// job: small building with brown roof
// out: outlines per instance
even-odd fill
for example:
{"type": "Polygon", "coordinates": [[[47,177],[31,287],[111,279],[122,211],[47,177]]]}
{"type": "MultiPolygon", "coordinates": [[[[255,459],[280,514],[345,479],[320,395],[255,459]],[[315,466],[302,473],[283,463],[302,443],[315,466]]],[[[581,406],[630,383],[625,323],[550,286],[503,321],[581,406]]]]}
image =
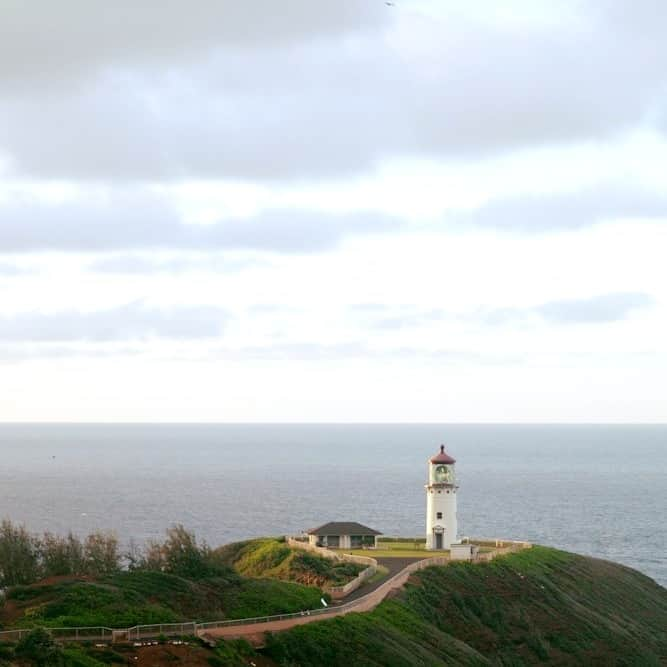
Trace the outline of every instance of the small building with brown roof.
{"type": "Polygon", "coordinates": [[[347,549],[369,547],[373,548],[377,546],[377,537],[383,533],[355,522],[330,522],[308,531],[309,543],[314,546],[347,549]]]}

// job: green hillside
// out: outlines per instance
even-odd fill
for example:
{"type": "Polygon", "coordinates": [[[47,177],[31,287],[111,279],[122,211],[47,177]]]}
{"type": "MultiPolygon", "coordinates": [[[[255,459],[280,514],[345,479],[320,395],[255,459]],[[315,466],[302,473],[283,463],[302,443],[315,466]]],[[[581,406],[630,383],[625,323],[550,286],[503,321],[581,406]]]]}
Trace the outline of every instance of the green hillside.
{"type": "Polygon", "coordinates": [[[293,612],[320,606],[321,591],[297,584],[269,579],[245,579],[232,572],[225,576],[218,576],[194,580],[167,573],[147,571],[131,571],[95,580],[76,578],[66,578],[52,582],[13,587],[7,591],[5,604],[0,607],[0,624],[6,628],[43,626],[48,627],[96,626],[127,627],[134,625],[199,620],[214,620],[293,612]]]}
{"type": "MultiPolygon", "coordinates": [[[[667,663],[667,591],[642,574],[623,566],[539,546],[486,563],[453,563],[445,567],[431,567],[414,574],[404,589],[394,593],[371,613],[357,613],[305,625],[271,636],[259,655],[242,642],[221,643],[215,651],[198,645],[138,648],[138,664],[333,666],[488,665],[581,665],[656,666],[667,663]],[[168,663],[143,653],[157,650],[172,653],[168,663]]],[[[255,540],[226,547],[215,554],[217,573],[193,578],[162,572],[141,570],[120,572],[104,577],[55,577],[37,584],[11,587],[0,610],[0,623],[6,627],[82,625],[128,626],[139,623],[248,617],[320,606],[321,590],[270,578],[247,578],[228,568],[228,562],[250,574],[265,574],[293,566],[293,555],[276,556],[285,545],[278,540],[255,540]]],[[[86,665],[90,667],[134,660],[132,646],[107,648],[69,646],[58,654],[63,661],[42,664],[86,665]]],[[[26,647],[0,646],[0,664],[38,664],[13,662],[26,647]]]]}
{"type": "Polygon", "coordinates": [[[667,664],[667,590],[638,572],[619,565],[546,548],[535,548],[482,564],[454,563],[448,566],[427,568],[413,577],[406,588],[368,614],[356,614],[302,626],[270,637],[265,653],[280,665],[376,665],[380,666],[437,665],[638,665],[645,666],[667,664]]]}
{"type": "Polygon", "coordinates": [[[284,539],[262,538],[233,543],[217,549],[214,553],[217,560],[231,567],[243,577],[266,577],[296,582],[311,586],[324,587],[343,585],[355,577],[363,570],[364,566],[351,563],[330,560],[309,552],[289,547],[284,539]]]}

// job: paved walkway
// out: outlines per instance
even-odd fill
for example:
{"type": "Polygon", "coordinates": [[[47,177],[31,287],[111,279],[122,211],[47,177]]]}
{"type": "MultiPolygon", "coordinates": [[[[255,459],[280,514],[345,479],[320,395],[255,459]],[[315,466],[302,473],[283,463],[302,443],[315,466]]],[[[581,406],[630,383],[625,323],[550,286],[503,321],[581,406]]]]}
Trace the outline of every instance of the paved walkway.
{"type": "Polygon", "coordinates": [[[381,580],[372,584],[361,587],[350,595],[339,606],[331,606],[327,612],[314,615],[307,615],[281,620],[208,629],[202,632],[200,636],[204,639],[212,640],[221,639],[245,639],[257,647],[264,646],[265,632],[274,632],[283,631],[296,626],[347,614],[371,611],[392,591],[402,587],[420,563],[428,564],[424,559],[412,558],[377,558],[378,564],[388,568],[389,572],[387,576],[381,580]]]}
{"type": "Polygon", "coordinates": [[[376,558],[377,563],[388,570],[386,575],[373,583],[369,583],[364,584],[341,600],[339,604],[344,604],[350,602],[366,595],[372,592],[381,586],[389,579],[411,564],[424,559],[418,558],[399,558],[390,557],[386,558],[376,558]]]}
{"type": "MultiPolygon", "coordinates": [[[[259,647],[264,645],[266,632],[276,632],[286,630],[295,626],[344,615],[348,613],[367,612],[372,610],[392,591],[403,587],[412,573],[431,565],[445,565],[449,563],[449,557],[433,557],[424,559],[414,558],[376,558],[377,563],[389,569],[387,577],[377,582],[360,587],[337,606],[333,605],[324,612],[273,621],[226,626],[199,631],[201,638],[213,641],[221,638],[225,639],[244,638],[259,647]]],[[[507,540],[495,540],[495,549],[479,555],[479,562],[491,560],[495,557],[531,547],[532,543],[507,540]]]]}

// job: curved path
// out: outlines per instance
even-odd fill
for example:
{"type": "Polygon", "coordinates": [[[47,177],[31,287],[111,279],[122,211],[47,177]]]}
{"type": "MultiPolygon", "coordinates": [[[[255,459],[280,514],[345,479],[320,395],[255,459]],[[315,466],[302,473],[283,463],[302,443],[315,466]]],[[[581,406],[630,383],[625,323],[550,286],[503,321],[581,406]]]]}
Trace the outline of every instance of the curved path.
{"type": "Polygon", "coordinates": [[[365,596],[374,591],[405,568],[414,563],[425,559],[417,558],[411,558],[389,557],[388,558],[376,557],[375,559],[379,565],[387,569],[386,575],[371,583],[365,583],[337,603],[333,603],[332,607],[339,606],[353,601],[365,596]]]}
{"type": "Polygon", "coordinates": [[[233,625],[203,629],[198,634],[202,639],[212,641],[219,639],[246,639],[258,648],[264,645],[265,633],[283,631],[296,626],[347,614],[353,612],[367,612],[375,608],[391,591],[402,587],[413,572],[431,565],[443,565],[448,562],[448,558],[437,557],[425,559],[405,558],[377,558],[378,563],[389,570],[388,577],[361,588],[349,595],[344,603],[314,614],[306,612],[302,615],[285,619],[269,620],[264,622],[233,625]]]}

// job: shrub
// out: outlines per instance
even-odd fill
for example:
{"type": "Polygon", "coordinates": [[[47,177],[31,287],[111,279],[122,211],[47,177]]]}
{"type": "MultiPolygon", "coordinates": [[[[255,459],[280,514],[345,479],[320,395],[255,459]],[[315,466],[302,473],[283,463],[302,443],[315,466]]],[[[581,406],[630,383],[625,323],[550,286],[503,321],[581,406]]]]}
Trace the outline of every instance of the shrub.
{"type": "Polygon", "coordinates": [[[42,628],[36,628],[22,638],[17,644],[15,650],[15,656],[29,660],[39,667],[50,667],[58,663],[60,651],[50,634],[42,628]]]}

